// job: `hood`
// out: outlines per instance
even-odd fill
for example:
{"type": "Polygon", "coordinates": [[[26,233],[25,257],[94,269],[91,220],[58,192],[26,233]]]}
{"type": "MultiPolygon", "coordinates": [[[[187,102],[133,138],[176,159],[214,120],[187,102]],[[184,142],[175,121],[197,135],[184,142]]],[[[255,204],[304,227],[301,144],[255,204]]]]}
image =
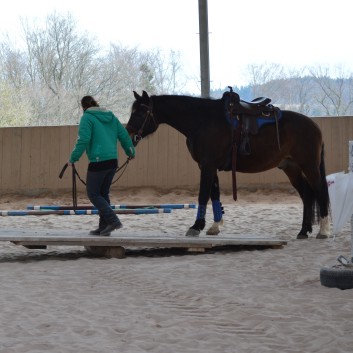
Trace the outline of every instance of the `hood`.
{"type": "Polygon", "coordinates": [[[92,108],[88,108],[84,113],[84,114],[88,114],[93,116],[98,119],[102,122],[104,123],[108,123],[112,120],[114,116],[112,112],[104,108],[98,107],[90,107],[92,108]]]}

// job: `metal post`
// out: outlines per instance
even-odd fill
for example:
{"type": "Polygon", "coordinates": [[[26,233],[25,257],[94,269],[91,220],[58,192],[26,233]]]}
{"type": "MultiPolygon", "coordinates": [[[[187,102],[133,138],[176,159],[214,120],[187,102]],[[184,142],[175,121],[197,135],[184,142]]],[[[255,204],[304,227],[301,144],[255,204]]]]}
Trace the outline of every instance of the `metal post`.
{"type": "Polygon", "coordinates": [[[201,85],[201,97],[208,98],[210,95],[210,76],[209,53],[208,28],[208,15],[207,0],[199,0],[199,24],[200,56],[200,63],[201,85]]]}
{"type": "MultiPolygon", "coordinates": [[[[348,145],[349,151],[348,149],[349,160],[348,171],[349,173],[353,173],[353,141],[348,141],[348,145]]],[[[353,216],[352,214],[351,221],[351,262],[353,262],[353,216]]]]}
{"type": "Polygon", "coordinates": [[[349,163],[348,170],[349,172],[353,172],[353,141],[349,141],[349,163]]]}
{"type": "Polygon", "coordinates": [[[350,260],[353,264],[353,214],[351,217],[351,258],[350,260]]]}

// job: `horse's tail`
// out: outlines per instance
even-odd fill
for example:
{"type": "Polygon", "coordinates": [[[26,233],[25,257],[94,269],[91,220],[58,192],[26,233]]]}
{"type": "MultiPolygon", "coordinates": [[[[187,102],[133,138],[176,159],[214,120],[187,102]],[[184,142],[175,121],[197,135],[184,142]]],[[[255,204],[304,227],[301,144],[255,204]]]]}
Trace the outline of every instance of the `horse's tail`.
{"type": "Polygon", "coordinates": [[[319,169],[320,173],[320,185],[321,183],[320,191],[320,195],[318,195],[318,198],[316,202],[317,204],[317,219],[320,220],[320,218],[324,218],[324,217],[328,216],[330,208],[330,201],[329,197],[328,186],[326,178],[325,161],[325,155],[324,144],[322,144],[321,153],[321,157],[319,169]]]}

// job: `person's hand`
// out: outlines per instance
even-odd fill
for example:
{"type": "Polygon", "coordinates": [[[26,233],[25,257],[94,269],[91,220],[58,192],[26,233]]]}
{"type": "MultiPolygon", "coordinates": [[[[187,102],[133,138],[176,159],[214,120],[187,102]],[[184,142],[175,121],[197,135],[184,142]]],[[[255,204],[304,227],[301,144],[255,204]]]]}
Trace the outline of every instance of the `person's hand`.
{"type": "Polygon", "coordinates": [[[133,160],[135,157],[133,154],[132,156],[128,156],[128,158],[129,160],[133,160]]]}
{"type": "Polygon", "coordinates": [[[67,163],[68,166],[72,166],[74,164],[69,161],[71,160],[68,160],[67,163]]]}

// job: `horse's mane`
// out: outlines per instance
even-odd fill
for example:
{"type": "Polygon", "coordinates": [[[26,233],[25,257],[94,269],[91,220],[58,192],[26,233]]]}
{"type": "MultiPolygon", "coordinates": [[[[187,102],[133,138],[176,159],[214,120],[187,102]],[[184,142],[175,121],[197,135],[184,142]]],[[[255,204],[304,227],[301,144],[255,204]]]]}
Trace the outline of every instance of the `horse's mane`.
{"type": "Polygon", "coordinates": [[[209,98],[198,97],[185,95],[154,95],[151,97],[158,97],[162,99],[170,99],[183,101],[187,102],[190,101],[195,102],[208,104],[206,103],[210,102],[219,101],[219,99],[209,98]]]}
{"type": "MultiPolygon", "coordinates": [[[[222,99],[209,98],[205,98],[185,95],[171,95],[165,94],[163,95],[151,95],[150,98],[154,104],[165,103],[176,110],[183,110],[187,109],[189,113],[198,112],[201,110],[204,112],[210,110],[221,103],[222,99]]],[[[131,112],[135,106],[139,101],[135,100],[131,108],[131,112]]]]}
{"type": "Polygon", "coordinates": [[[157,101],[172,102],[177,105],[187,107],[192,110],[194,106],[197,109],[207,109],[215,106],[215,104],[219,104],[221,101],[221,99],[207,98],[198,97],[183,95],[155,95],[150,97],[152,98],[152,99],[157,101]]]}

